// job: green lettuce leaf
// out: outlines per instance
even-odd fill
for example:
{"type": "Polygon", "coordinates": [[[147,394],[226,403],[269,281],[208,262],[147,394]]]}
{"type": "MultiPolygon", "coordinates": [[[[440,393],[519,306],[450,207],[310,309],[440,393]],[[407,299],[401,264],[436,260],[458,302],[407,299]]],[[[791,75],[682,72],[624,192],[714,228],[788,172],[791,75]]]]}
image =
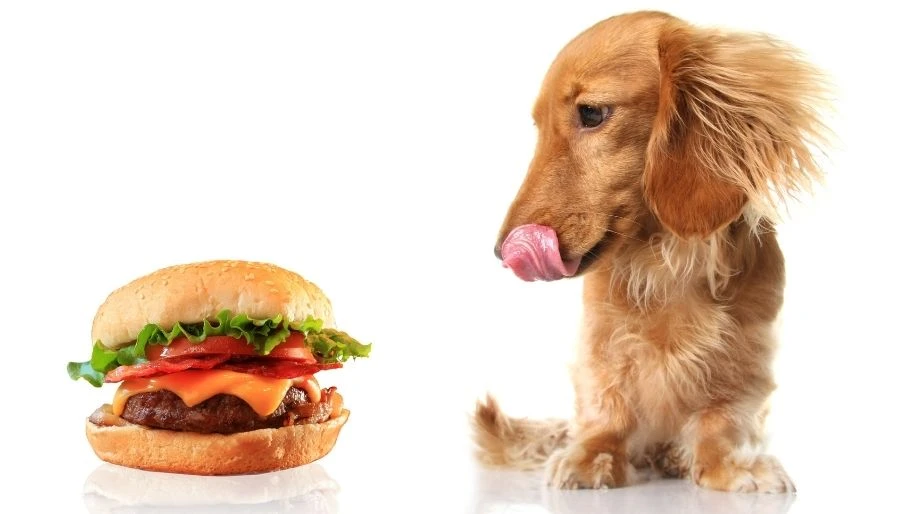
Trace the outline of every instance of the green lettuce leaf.
{"type": "Polygon", "coordinates": [[[208,320],[192,324],[176,323],[169,331],[155,324],[148,324],[141,330],[133,344],[114,350],[102,346],[100,341],[95,342],[89,362],[68,362],[68,373],[73,380],[81,378],[99,388],[104,381],[105,374],[119,366],[139,364],[146,361],[146,349],[149,344],[168,346],[174,339],[182,336],[194,343],[203,342],[208,336],[223,335],[245,340],[258,354],[266,356],[295,331],[303,333],[306,345],[321,363],[345,362],[350,359],[369,356],[372,344],[363,344],[341,331],[323,328],[323,321],[310,316],[303,321],[289,322],[281,315],[264,319],[255,319],[243,314],[234,315],[226,309],[217,314],[215,323],[208,320]]]}
{"type": "Polygon", "coordinates": [[[92,368],[89,362],[75,363],[77,362],[70,362],[67,367],[68,373],[73,380],[78,380],[79,378],[83,378],[96,387],[101,387],[104,380],[104,374],[92,368]]]}
{"type": "Polygon", "coordinates": [[[323,358],[324,362],[332,362],[336,361],[343,362],[351,358],[364,357],[368,357],[371,350],[371,344],[362,344],[357,341],[344,332],[331,329],[325,329],[319,332],[312,332],[306,336],[306,344],[318,358],[323,358]]]}

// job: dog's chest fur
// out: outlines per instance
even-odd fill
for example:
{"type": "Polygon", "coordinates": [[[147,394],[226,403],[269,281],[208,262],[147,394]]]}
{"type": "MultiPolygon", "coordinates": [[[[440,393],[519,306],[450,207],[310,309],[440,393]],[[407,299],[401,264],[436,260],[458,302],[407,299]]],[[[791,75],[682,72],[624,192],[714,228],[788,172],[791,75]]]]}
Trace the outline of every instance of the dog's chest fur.
{"type": "MultiPolygon", "coordinates": [[[[632,283],[633,277],[646,275],[633,272],[632,268],[616,267],[605,273],[598,273],[586,280],[584,329],[579,366],[588,370],[576,377],[577,387],[586,395],[598,399],[607,393],[617,395],[634,417],[633,444],[644,445],[675,439],[694,414],[719,403],[731,402],[759,386],[768,376],[745,376],[746,364],[758,359],[760,351],[766,351],[769,333],[762,326],[758,334],[739,323],[731,313],[728,303],[713,299],[706,276],[702,273],[655,277],[655,290],[665,291],[665,295],[643,303],[632,300],[632,291],[643,287],[632,283]]],[[[579,402],[580,407],[588,410],[587,402],[579,402]]]]}

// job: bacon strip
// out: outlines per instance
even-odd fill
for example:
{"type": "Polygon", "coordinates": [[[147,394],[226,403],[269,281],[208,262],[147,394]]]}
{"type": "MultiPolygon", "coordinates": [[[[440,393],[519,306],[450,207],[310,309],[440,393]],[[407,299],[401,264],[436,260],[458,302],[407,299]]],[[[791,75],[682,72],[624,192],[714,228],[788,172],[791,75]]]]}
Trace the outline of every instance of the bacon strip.
{"type": "Polygon", "coordinates": [[[308,362],[274,359],[249,359],[249,360],[225,362],[215,368],[274,378],[294,378],[306,375],[311,375],[323,370],[341,368],[343,363],[324,364],[313,362],[308,362]]]}
{"type": "Polygon", "coordinates": [[[230,359],[231,355],[198,356],[176,357],[154,361],[150,361],[129,366],[119,366],[105,375],[105,383],[112,383],[134,378],[142,378],[173,373],[190,369],[211,369],[230,359]]]}

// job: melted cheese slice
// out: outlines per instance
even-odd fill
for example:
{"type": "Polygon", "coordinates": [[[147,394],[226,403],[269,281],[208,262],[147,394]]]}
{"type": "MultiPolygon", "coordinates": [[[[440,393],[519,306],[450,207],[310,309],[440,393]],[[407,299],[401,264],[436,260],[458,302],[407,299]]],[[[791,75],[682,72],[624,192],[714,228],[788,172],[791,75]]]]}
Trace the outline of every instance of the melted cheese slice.
{"type": "Polygon", "coordinates": [[[293,385],[305,391],[312,403],[320,403],[322,396],[320,385],[313,375],[308,375],[300,378],[293,379],[293,385]]]}
{"type": "MultiPolygon", "coordinates": [[[[118,416],[122,414],[128,399],[135,394],[164,390],[168,390],[179,396],[188,407],[192,407],[218,394],[229,394],[240,398],[249,404],[256,413],[262,416],[268,415],[278,408],[288,390],[293,384],[293,379],[277,379],[225,370],[188,370],[156,377],[124,380],[116,392],[112,404],[113,413],[118,416]]],[[[310,399],[314,402],[320,401],[321,392],[317,382],[312,376],[299,386],[305,389],[310,399]]]]}

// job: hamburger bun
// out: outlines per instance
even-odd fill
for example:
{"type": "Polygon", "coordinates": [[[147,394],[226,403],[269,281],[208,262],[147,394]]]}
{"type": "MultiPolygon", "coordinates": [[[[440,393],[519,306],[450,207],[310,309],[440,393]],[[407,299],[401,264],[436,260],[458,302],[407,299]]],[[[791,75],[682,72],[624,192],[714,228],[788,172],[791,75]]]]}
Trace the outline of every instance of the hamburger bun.
{"type": "Polygon", "coordinates": [[[104,405],[105,415],[113,424],[98,425],[88,419],[85,424],[86,435],[95,454],[105,462],[143,470],[198,475],[233,475],[261,473],[286,469],[309,464],[327,455],[335,445],[341,429],[348,419],[349,411],[345,408],[339,416],[319,424],[301,424],[275,429],[263,429],[224,435],[152,429],[130,423],[111,414],[109,405],[104,405]]]}
{"type": "Polygon", "coordinates": [[[320,288],[295,273],[271,264],[243,261],[217,260],[167,267],[136,279],[112,292],[100,306],[93,321],[91,333],[92,339],[107,348],[114,349],[130,344],[146,324],[153,323],[169,328],[176,323],[198,323],[206,319],[213,321],[221,310],[228,309],[234,313],[245,313],[254,318],[271,318],[279,314],[289,321],[305,320],[309,315],[322,320],[325,328],[335,328],[331,303],[320,288]]]}

